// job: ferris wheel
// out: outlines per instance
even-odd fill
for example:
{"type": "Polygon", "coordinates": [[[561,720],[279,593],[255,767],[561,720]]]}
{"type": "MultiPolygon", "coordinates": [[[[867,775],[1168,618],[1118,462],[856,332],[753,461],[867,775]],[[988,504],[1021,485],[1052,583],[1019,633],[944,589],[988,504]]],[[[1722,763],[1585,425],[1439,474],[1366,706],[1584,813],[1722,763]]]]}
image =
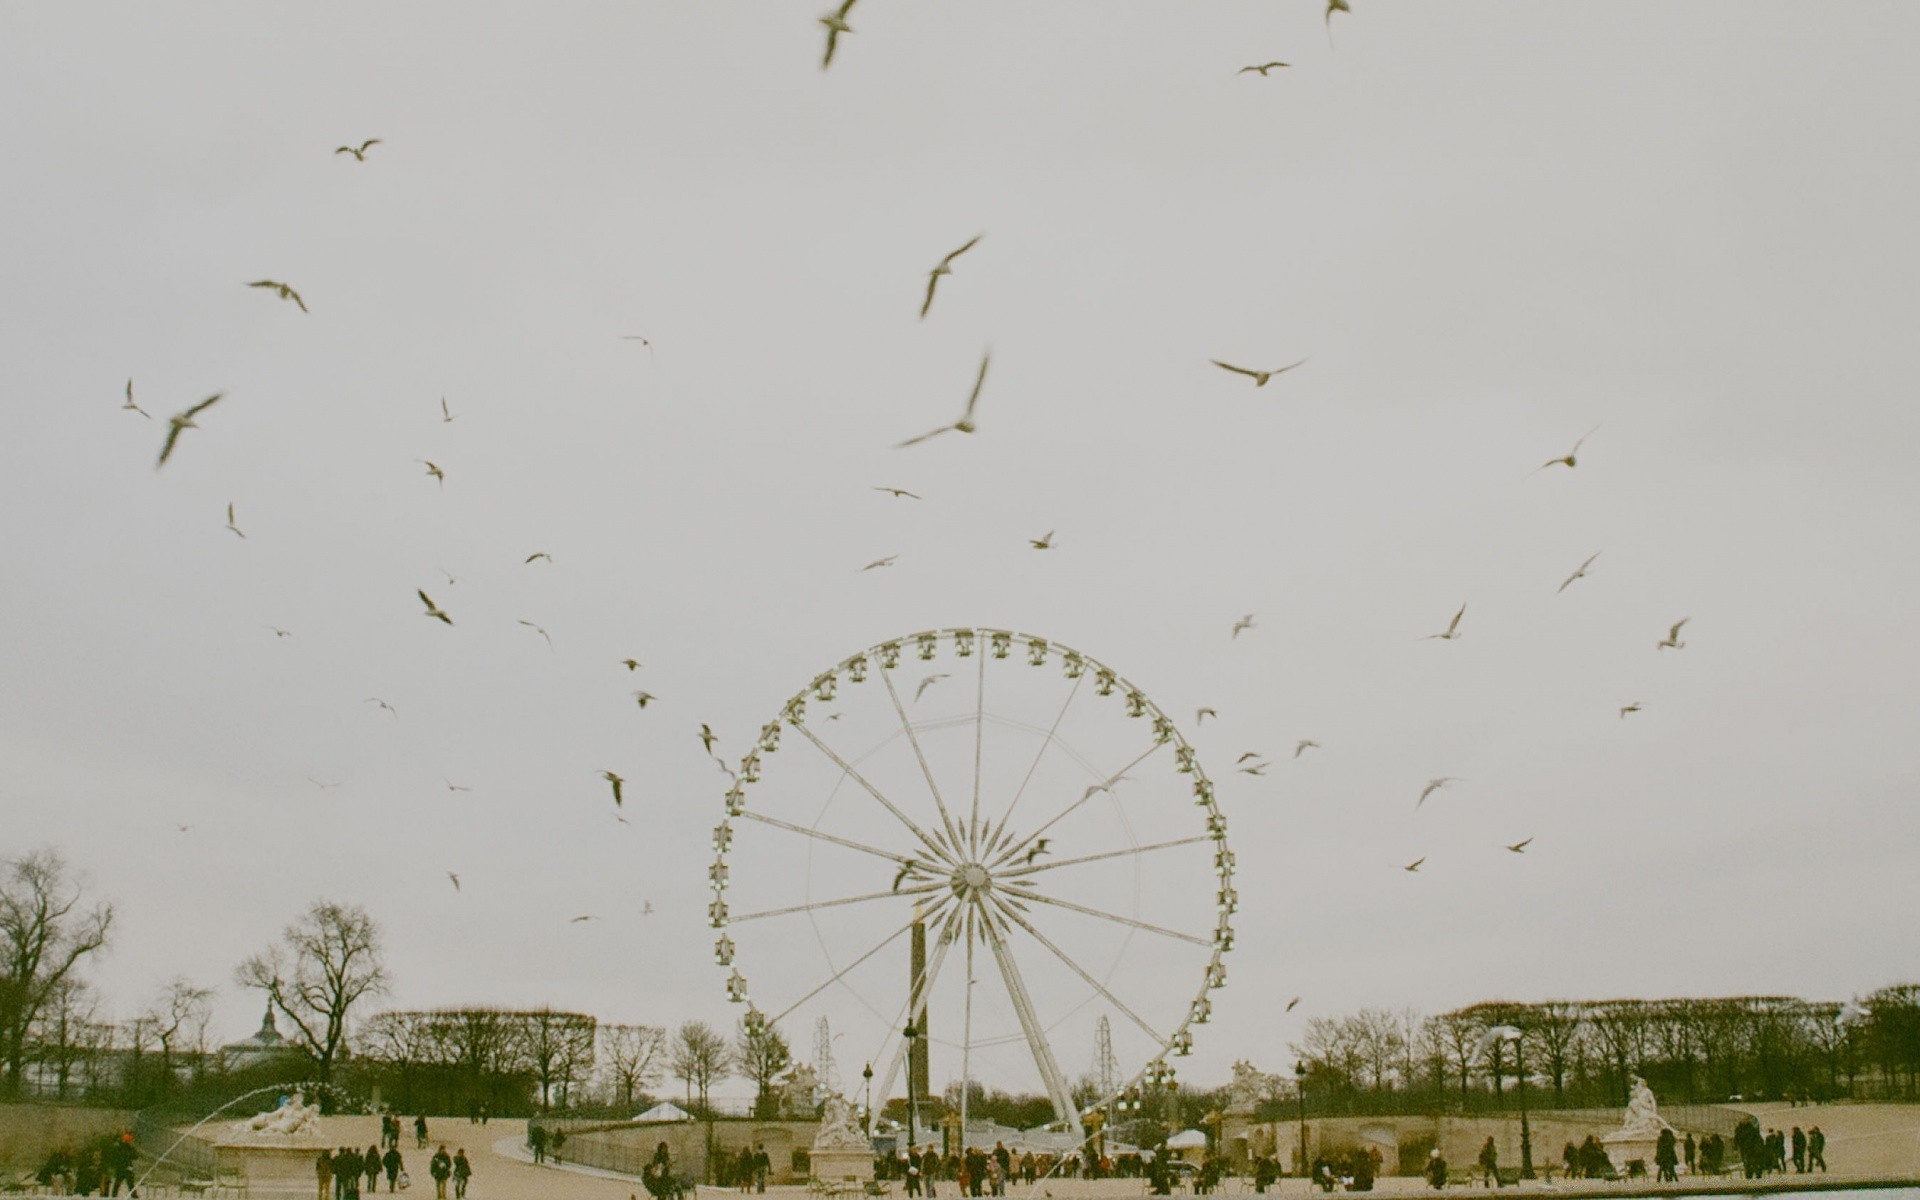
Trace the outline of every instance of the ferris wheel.
{"type": "Polygon", "coordinates": [[[874,644],[820,673],[788,700],[739,763],[714,840],[709,917],[730,1000],[746,1006],[745,1027],[755,1032],[824,1016],[864,1054],[883,1101],[892,1095],[915,1038],[959,1096],[961,1118],[986,1079],[1011,1091],[1039,1086],[1063,1126],[1084,1139],[1080,1113],[1111,1098],[1073,1077],[1060,1048],[1091,1044],[1096,1022],[1107,1018],[1119,1060],[1142,1064],[1127,1082],[1172,1080],[1165,1058],[1190,1053],[1194,1026],[1209,1021],[1238,907],[1225,819],[1194,751],[1165,712],[1107,665],[1056,641],[1003,630],[956,627],[874,644]]]}

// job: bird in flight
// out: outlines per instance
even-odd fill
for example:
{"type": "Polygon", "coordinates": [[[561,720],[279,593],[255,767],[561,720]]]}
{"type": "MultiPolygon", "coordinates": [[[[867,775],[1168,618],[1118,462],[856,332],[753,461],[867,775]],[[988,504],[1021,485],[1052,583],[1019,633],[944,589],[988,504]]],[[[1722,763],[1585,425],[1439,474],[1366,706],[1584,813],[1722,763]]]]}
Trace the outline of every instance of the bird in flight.
{"type": "Polygon", "coordinates": [[[1416,804],[1416,808],[1420,807],[1432,793],[1445,787],[1451,783],[1461,781],[1453,777],[1441,777],[1428,780],[1422,791],[1416,804]]]}
{"type": "Polygon", "coordinates": [[[1300,1003],[1302,998],[1299,996],[1294,996],[1288,1003],[1283,1010],[1283,1012],[1290,1012],[1300,1003]]]}
{"type": "Polygon", "coordinates": [[[1271,70],[1278,68],[1286,68],[1291,67],[1289,63],[1278,61],[1273,61],[1267,63],[1247,66],[1240,69],[1236,74],[1257,73],[1265,78],[1271,70]]]}
{"type": "Polygon", "coordinates": [[[571,918],[569,923],[581,923],[591,921],[597,919],[593,914],[584,914],[571,918]]]}
{"type": "Polygon", "coordinates": [[[1239,773],[1243,773],[1255,776],[1264,776],[1269,765],[1267,762],[1258,762],[1251,765],[1238,767],[1239,773]]]}
{"type": "Polygon", "coordinates": [[[631,672],[637,670],[643,665],[638,660],[631,658],[621,659],[621,665],[623,665],[631,672]]]}
{"type": "Polygon", "coordinates": [[[364,702],[374,703],[397,719],[397,710],[383,699],[375,697],[370,697],[364,702]]]}
{"type": "Polygon", "coordinates": [[[1235,640],[1242,631],[1248,630],[1256,627],[1253,614],[1248,613],[1233,624],[1231,635],[1235,640]]]}
{"type": "Polygon", "coordinates": [[[339,782],[327,783],[318,780],[311,777],[307,777],[308,781],[321,790],[330,790],[335,789],[341,786],[339,782]]]}
{"type": "Polygon", "coordinates": [[[461,884],[459,875],[449,870],[446,874],[456,892],[461,892],[461,884]]]}
{"type": "Polygon", "coordinates": [[[346,145],[338,147],[334,153],[338,155],[343,153],[352,155],[356,162],[364,162],[366,153],[371,147],[382,143],[380,138],[369,138],[357,147],[346,145]]]}
{"type": "Polygon", "coordinates": [[[647,707],[648,703],[656,698],[652,693],[642,690],[633,692],[633,694],[639,708],[644,709],[647,707]]]}
{"type": "Polygon", "coordinates": [[[827,39],[822,65],[823,71],[829,67],[836,51],[838,38],[841,34],[855,32],[845,20],[857,0],[844,0],[838,10],[821,16],[818,22],[827,28],[827,39]]]}
{"type": "Polygon", "coordinates": [[[282,282],[270,280],[252,281],[246,285],[252,288],[264,288],[274,290],[281,299],[290,300],[298,305],[303,313],[309,311],[299,293],[289,285],[282,282]]]}
{"type": "Polygon", "coordinates": [[[448,626],[454,625],[449,616],[433,602],[429,596],[422,590],[417,589],[417,594],[425,606],[426,610],[425,615],[431,618],[440,620],[448,626]]]}
{"type": "Polygon", "coordinates": [[[267,626],[276,636],[276,638],[288,638],[292,636],[290,631],[273,626],[267,626]]]}
{"type": "Polygon", "coordinates": [[[938,282],[944,276],[952,274],[951,263],[979,242],[984,235],[975,236],[960,247],[945,256],[937,266],[930,271],[927,289],[920,315],[921,320],[925,318],[933,302],[938,282]]]}
{"type": "Polygon", "coordinates": [[[535,552],[527,557],[524,561],[523,565],[531,564],[537,560],[545,560],[549,565],[553,563],[552,556],[546,552],[535,552]]]}
{"type": "Polygon", "coordinates": [[[451,413],[445,397],[440,397],[440,405],[443,415],[443,423],[450,423],[456,419],[451,413]]]}
{"type": "Polygon", "coordinates": [[[427,475],[436,479],[443,488],[444,485],[444,470],[429,460],[414,460],[425,465],[427,475]]]}
{"type": "Polygon", "coordinates": [[[650,901],[643,901],[643,907],[642,916],[649,916],[653,914],[653,907],[650,901]]]}
{"type": "Polygon", "coordinates": [[[1031,866],[1039,855],[1047,852],[1050,844],[1050,838],[1038,838],[1025,857],[1025,863],[1031,866]]]}
{"type": "Polygon", "coordinates": [[[1562,582],[1556,590],[1556,594],[1565,590],[1572,582],[1585,577],[1588,568],[1599,556],[1599,552],[1589,557],[1570,575],[1562,582]]]}
{"type": "Polygon", "coordinates": [[[903,864],[900,870],[896,875],[890,890],[897,893],[909,876],[918,874],[921,868],[919,862],[910,861],[903,864]]]}
{"type": "Polygon", "coordinates": [[[890,555],[874,561],[861,568],[862,572],[878,568],[891,567],[899,555],[890,555]]]}
{"type": "Polygon", "coordinates": [[[156,470],[167,462],[174,450],[177,441],[183,430],[199,427],[193,418],[222,399],[224,393],[217,393],[212,396],[169,418],[169,430],[156,464],[156,470]]]}
{"type": "Polygon", "coordinates": [[[533,630],[541,636],[547,643],[550,650],[553,648],[552,640],[549,634],[543,628],[532,622],[520,618],[516,622],[533,630]]]}
{"type": "Polygon", "coordinates": [[[716,737],[707,723],[702,723],[698,735],[705,751],[711,756],[716,737]]]}
{"type": "Polygon", "coordinates": [[[623,803],[623,790],[624,778],[610,770],[603,770],[600,775],[611,785],[615,806],[620,807],[623,803]]]}
{"type": "Polygon", "coordinates": [[[907,490],[895,487],[875,486],[872,490],[887,493],[897,498],[909,498],[918,500],[923,498],[918,495],[907,490]]]}
{"type": "Polygon", "coordinates": [[[1297,742],[1295,751],[1292,757],[1296,759],[1300,757],[1305,750],[1309,748],[1320,748],[1320,744],[1315,741],[1308,739],[1302,739],[1297,742]]]}
{"type": "Polygon", "coordinates": [[[976,381],[968,400],[962,416],[957,422],[909,439],[897,444],[895,448],[902,448],[920,443],[947,432],[954,431],[970,434],[975,432],[974,414],[984,383],[990,359],[990,351],[983,354],[976,381]]]}
{"type": "Polygon", "coordinates": [[[1620,719],[1624,720],[1628,714],[1642,712],[1642,705],[1640,701],[1636,701],[1623,706],[1618,710],[1620,719]]]}
{"type": "Polygon", "coordinates": [[[1425,860],[1425,855],[1409,864],[1399,869],[1409,872],[1417,872],[1425,860]]]}
{"type": "Polygon", "coordinates": [[[226,528],[244,540],[246,536],[244,532],[238,528],[235,519],[235,509],[233,503],[229,502],[227,506],[227,519],[226,528]]]}
{"type": "Polygon", "coordinates": [[[125,400],[122,405],[122,409],[136,412],[150,420],[152,416],[135,403],[133,396],[133,380],[128,378],[125,390],[125,400]]]}
{"type": "Polygon", "coordinates": [[[1249,751],[1244,753],[1236,760],[1236,764],[1244,763],[1252,759],[1256,759],[1260,757],[1258,752],[1249,751]]]}
{"type": "Polygon", "coordinates": [[[175,828],[179,832],[184,834],[190,831],[192,827],[190,824],[176,824],[175,828]]]}
{"type": "Polygon", "coordinates": [[[936,683],[949,677],[947,673],[935,673],[921,680],[916,689],[914,699],[917,703],[927,689],[936,683]]]}
{"type": "Polygon", "coordinates": [[[632,340],[640,342],[647,348],[651,359],[656,357],[653,345],[649,339],[643,336],[637,335],[622,335],[621,340],[632,340]]]}
{"type": "Polygon", "coordinates": [[[1530,844],[1533,839],[1531,836],[1516,843],[1508,845],[1504,848],[1516,854],[1524,852],[1526,847],[1530,844]]]}
{"type": "Polygon", "coordinates": [[[1215,365],[1227,371],[1253,378],[1257,387],[1264,387],[1271,378],[1289,371],[1309,361],[1303,358],[1297,362],[1272,370],[1257,370],[1240,367],[1218,360],[1209,360],[1215,365]]]}
{"type": "Polygon", "coordinates": [[[1593,429],[1582,435],[1567,454],[1549,460],[1541,465],[1536,471],[1546,469],[1554,465],[1563,465],[1570,469],[1577,468],[1577,454],[1584,441],[1600,427],[1596,425],[1593,429]]]}
{"type": "Polygon", "coordinates": [[[1352,14],[1347,0],[1328,0],[1325,18],[1330,31],[1331,16],[1337,11],[1352,14]]]}
{"type": "Polygon", "coordinates": [[[455,784],[448,780],[443,780],[446,787],[449,792],[472,792],[472,787],[455,784]]]}
{"type": "Polygon", "coordinates": [[[1690,617],[1686,617],[1671,626],[1669,633],[1666,639],[1656,643],[1657,649],[1673,648],[1675,649],[1684,648],[1685,643],[1679,640],[1680,629],[1690,621],[1690,617]]]}
{"type": "Polygon", "coordinates": [[[1422,640],[1440,639],[1445,640],[1453,640],[1459,636],[1459,626],[1464,614],[1467,605],[1463,604],[1453,617],[1445,631],[1431,635],[1426,635],[1422,640]]]}
{"type": "Polygon", "coordinates": [[[1029,539],[1030,546],[1037,550],[1046,550],[1051,548],[1055,531],[1050,530],[1043,537],[1035,539],[1029,539]]]}
{"type": "Polygon", "coordinates": [[[1217,712],[1213,709],[1209,707],[1201,707],[1196,710],[1196,726],[1201,725],[1208,716],[1217,717],[1217,712]]]}

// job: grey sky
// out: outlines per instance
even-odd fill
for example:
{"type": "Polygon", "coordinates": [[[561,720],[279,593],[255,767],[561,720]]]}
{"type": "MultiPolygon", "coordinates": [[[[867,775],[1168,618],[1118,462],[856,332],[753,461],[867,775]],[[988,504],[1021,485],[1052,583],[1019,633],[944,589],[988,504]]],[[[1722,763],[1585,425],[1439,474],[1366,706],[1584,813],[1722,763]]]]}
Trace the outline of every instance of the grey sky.
{"type": "MultiPolygon", "coordinates": [[[[1370,1003],[1439,1009],[1478,998],[1748,992],[1841,996],[1904,976],[1914,959],[1913,546],[1914,76],[1906,59],[1920,16],[1902,5],[1359,3],[1326,33],[1317,3],[862,3],[827,75],[811,5],[680,4],[9,7],[0,19],[2,512],[0,782],[8,847],[61,846],[123,917],[98,982],[123,1011],[176,971],[221,986],[223,1034],[258,1019],[230,970],[316,895],[363,903],[386,924],[397,1005],[554,1002],[625,1020],[731,1019],[705,926],[707,842],[725,788],[693,735],[707,721],[730,757],[816,672],[881,638],[949,624],[1003,625],[1055,637],[1114,664],[1178,718],[1219,784],[1241,870],[1238,949],[1187,1076],[1217,1078],[1240,1055],[1277,1070],[1305,1018],[1370,1003]],[[889,448],[958,414],[984,347],[995,353],[974,436],[889,448]],[[154,472],[166,416],[219,389],[229,394],[154,472]],[[915,320],[928,268],[982,230],[923,323],[915,320]],[[1206,360],[1268,367],[1312,357],[1261,390],[1206,360]],[[311,315],[241,284],[266,277],[300,288],[311,315]],[[629,828],[611,819],[604,768],[627,777],[629,828]],[[1532,470],[1598,424],[1575,470],[1532,470]],[[1260,780],[1232,772],[1248,748],[1277,760],[1260,780]],[[1466,601],[1461,639],[1424,642],[1466,601]],[[153,423],[117,408],[128,375],[153,423]],[[1294,65],[1265,79],[1233,72],[1276,57],[1294,65]],[[1424,780],[1464,778],[1413,811],[1424,780]],[[424,587],[457,624],[421,620],[424,587]],[[379,136],[364,165],[331,150],[379,136]],[[1687,649],[1653,647],[1685,615],[1687,649]]],[[[1086,1069],[1092,1031],[1068,1029],[1057,1046],[1067,1071],[1086,1069]]]]}

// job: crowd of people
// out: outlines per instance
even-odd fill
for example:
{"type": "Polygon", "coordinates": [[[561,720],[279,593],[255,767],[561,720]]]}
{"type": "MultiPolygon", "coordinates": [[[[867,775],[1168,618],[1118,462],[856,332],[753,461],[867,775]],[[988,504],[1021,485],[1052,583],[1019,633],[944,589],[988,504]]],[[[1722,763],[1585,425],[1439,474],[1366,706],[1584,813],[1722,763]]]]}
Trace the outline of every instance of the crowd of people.
{"type": "Polygon", "coordinates": [[[124,1131],[116,1135],[107,1135],[91,1139],[76,1149],[62,1147],[51,1152],[35,1175],[37,1183],[61,1194],[118,1196],[123,1185],[131,1195],[135,1184],[133,1168],[137,1156],[132,1132],[124,1131]]]}

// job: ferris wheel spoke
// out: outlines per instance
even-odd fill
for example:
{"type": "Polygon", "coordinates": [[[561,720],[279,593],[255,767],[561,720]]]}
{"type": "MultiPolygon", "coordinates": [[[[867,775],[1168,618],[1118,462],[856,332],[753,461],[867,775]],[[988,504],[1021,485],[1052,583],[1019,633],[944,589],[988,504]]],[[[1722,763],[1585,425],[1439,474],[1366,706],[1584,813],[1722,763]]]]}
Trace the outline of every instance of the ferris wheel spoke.
{"type": "Polygon", "coordinates": [[[1214,943],[1208,939],[1085,906],[1058,898],[1025,891],[1008,891],[1007,894],[1019,900],[1056,906],[1101,919],[1129,926],[1212,949],[1214,943]]]}
{"type": "Polygon", "coordinates": [[[1022,928],[1078,975],[1124,1015],[1142,1029],[1156,1045],[1166,1045],[1169,1039],[1155,1030],[1106,987],[1009,905],[1001,902],[997,905],[1002,915],[1022,928]]]}
{"type": "Polygon", "coordinates": [[[1166,743],[1156,742],[1148,749],[1097,785],[1089,788],[1079,798],[1038,828],[1010,846],[996,857],[989,866],[997,867],[1013,858],[1059,822],[1087,803],[1095,796],[1111,788],[1123,778],[1127,772],[1148,759],[1166,743]]]}
{"type": "Polygon", "coordinates": [[[774,1017],[770,1018],[769,1024],[774,1025],[839,981],[909,930],[924,917],[917,913],[914,918],[901,926],[871,949],[854,960],[774,1017]]]}
{"type": "Polygon", "coordinates": [[[1142,855],[1152,851],[1212,841],[1210,833],[1180,839],[1034,864],[1020,866],[996,872],[994,878],[1010,880],[1064,867],[1122,857],[1142,855]]]}
{"type": "Polygon", "coordinates": [[[891,898],[921,895],[944,890],[950,886],[945,880],[887,891],[821,901],[775,909],[735,915],[730,918],[735,923],[759,919],[815,911],[822,909],[891,898]]]}
{"type": "Polygon", "coordinates": [[[1068,1125],[1076,1140],[1085,1140],[1079,1113],[1032,1003],[1030,995],[1011,952],[994,921],[984,920],[979,923],[982,935],[994,957],[1033,1056],[1035,1064],[1053,1102],[1057,1117],[1068,1125]]]}
{"type": "Polygon", "coordinates": [[[919,765],[938,810],[947,835],[958,853],[961,843],[958,830],[948,810],[912,724],[909,720],[892,681],[892,671],[883,669],[880,673],[885,687],[913,753],[919,765]]]}
{"type": "Polygon", "coordinates": [[[979,657],[976,699],[975,728],[975,748],[970,821],[970,836],[977,837],[979,816],[984,736],[984,699],[987,656],[983,653],[979,657]]]}
{"type": "Polygon", "coordinates": [[[951,857],[938,842],[903,812],[850,764],[828,746],[802,723],[794,726],[817,748],[891,813],[927,846],[937,860],[942,859],[952,861],[951,857]]]}
{"type": "Polygon", "coordinates": [[[1074,683],[1042,741],[1041,745],[1020,784],[995,827],[995,841],[1005,830],[1012,815],[1045,755],[1054,744],[1054,737],[1067,712],[1085,681],[1083,674],[1074,683]]]}
{"type": "Polygon", "coordinates": [[[905,1015],[910,1023],[918,1024],[923,1021],[929,995],[940,974],[957,925],[960,909],[957,905],[946,917],[933,952],[919,977],[910,980],[908,998],[897,1011],[892,1030],[881,1044],[883,1049],[889,1040],[898,1042],[882,1079],[881,1096],[890,1098],[893,1086],[909,1048],[907,1040],[902,1034],[901,1017],[905,1015]]]}
{"type": "Polygon", "coordinates": [[[743,810],[738,815],[743,818],[757,821],[774,827],[788,830],[813,839],[834,843],[903,865],[919,861],[912,857],[866,845],[837,835],[830,834],[755,812],[751,810],[743,810]]]}

